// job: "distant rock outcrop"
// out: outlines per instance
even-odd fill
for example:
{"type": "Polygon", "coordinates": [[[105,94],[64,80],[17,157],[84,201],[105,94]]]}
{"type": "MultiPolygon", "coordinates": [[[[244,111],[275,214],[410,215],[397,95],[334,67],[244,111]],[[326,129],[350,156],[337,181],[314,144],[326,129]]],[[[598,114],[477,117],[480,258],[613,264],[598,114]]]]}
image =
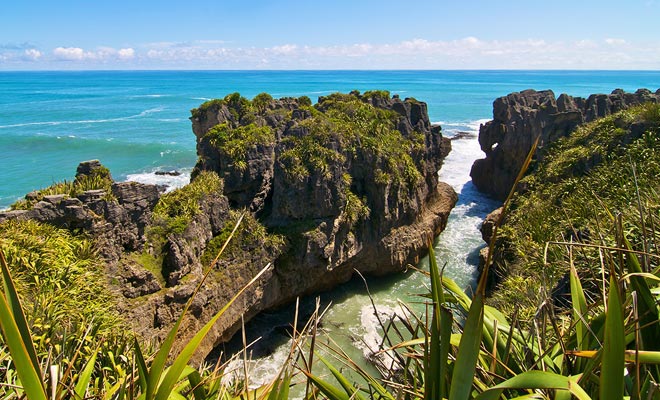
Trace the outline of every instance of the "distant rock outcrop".
{"type": "Polygon", "coordinates": [[[486,158],[475,161],[472,167],[471,176],[476,187],[481,191],[487,193],[500,200],[505,200],[536,138],[540,136],[538,157],[542,157],[544,146],[570,133],[579,125],[611,114],[637,104],[660,101],[660,90],[654,93],[644,88],[630,94],[618,89],[609,94],[593,94],[586,99],[562,94],[556,100],[554,93],[549,90],[543,91],[527,90],[496,99],[493,104],[493,119],[480,127],[479,140],[481,148],[486,154],[486,158]]]}

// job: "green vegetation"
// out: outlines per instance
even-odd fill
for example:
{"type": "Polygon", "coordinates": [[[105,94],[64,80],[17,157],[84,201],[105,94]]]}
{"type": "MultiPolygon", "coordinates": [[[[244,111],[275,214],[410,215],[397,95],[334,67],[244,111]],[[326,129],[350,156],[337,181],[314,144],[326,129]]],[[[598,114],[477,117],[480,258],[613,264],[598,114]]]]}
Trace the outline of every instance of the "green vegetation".
{"type": "MultiPolygon", "coordinates": [[[[327,178],[331,175],[331,165],[342,164],[358,156],[358,149],[366,154],[364,156],[373,160],[373,165],[380,171],[378,183],[390,183],[395,186],[414,187],[422,176],[418,167],[413,160],[413,155],[424,151],[424,135],[416,132],[408,138],[403,136],[396,128],[399,116],[394,112],[374,107],[362,100],[358,93],[350,94],[335,93],[321,99],[311,117],[300,122],[298,126],[306,130],[304,135],[285,137],[282,142],[286,149],[281,154],[280,161],[284,169],[291,177],[302,180],[314,173],[318,173],[327,178]]],[[[363,97],[381,97],[389,99],[389,91],[372,91],[365,93],[363,97]]]]}
{"type": "Polygon", "coordinates": [[[91,175],[80,175],[73,181],[65,181],[54,184],[46,188],[36,191],[35,196],[28,199],[23,199],[18,201],[11,206],[11,210],[27,210],[32,209],[35,204],[44,199],[45,196],[54,195],[66,195],[70,197],[76,197],[88,190],[96,190],[101,189],[105,191],[105,199],[109,201],[114,200],[111,187],[113,182],[109,170],[105,167],[101,167],[93,171],[91,175]]]}
{"type": "Polygon", "coordinates": [[[273,98],[270,94],[266,93],[261,93],[254,97],[252,101],[252,105],[256,108],[256,110],[261,112],[265,111],[268,105],[273,102],[273,98]]]}
{"type": "Polygon", "coordinates": [[[268,248],[281,248],[284,244],[283,236],[269,233],[266,229],[252,214],[248,213],[231,210],[230,215],[225,224],[221,232],[212,239],[207,245],[201,258],[202,265],[206,266],[211,264],[221,250],[222,246],[226,243],[238,221],[242,218],[242,222],[237,230],[234,234],[234,240],[230,242],[223,253],[223,259],[230,260],[238,258],[257,249],[268,248]]]}
{"type": "Polygon", "coordinates": [[[206,135],[209,139],[212,145],[219,149],[230,157],[238,170],[243,171],[247,168],[246,157],[248,150],[258,145],[272,145],[275,141],[275,136],[273,130],[268,126],[258,126],[253,123],[235,128],[233,128],[227,123],[223,123],[211,128],[206,135]]]}
{"type": "Polygon", "coordinates": [[[199,203],[206,195],[220,194],[222,191],[223,183],[216,173],[207,171],[202,171],[191,183],[183,187],[161,196],[153,212],[153,221],[150,233],[151,238],[164,238],[170,234],[182,234],[191,221],[193,217],[201,211],[199,203]]]}
{"type": "MultiPolygon", "coordinates": [[[[191,110],[191,114],[193,118],[198,118],[202,112],[206,111],[214,107],[219,107],[226,105],[236,122],[241,121],[245,116],[249,119],[254,117],[254,108],[252,103],[247,99],[243,97],[238,93],[227,94],[223,99],[215,99],[207,101],[202,104],[197,108],[191,110]]],[[[263,104],[264,96],[262,95],[270,96],[264,93],[255,97],[257,101],[257,105],[263,104]]]]}
{"type": "MultiPolygon", "coordinates": [[[[83,370],[94,374],[100,388],[110,389],[127,370],[126,362],[132,335],[118,314],[102,270],[103,263],[96,254],[91,240],[62,229],[32,221],[6,221],[0,225],[0,256],[11,268],[13,286],[23,306],[25,339],[30,337],[35,359],[43,360],[39,365],[41,371],[59,371],[63,385],[56,387],[57,395],[53,398],[72,398],[75,383],[83,384],[83,370]]],[[[9,334],[8,322],[4,318],[0,321],[5,338],[0,344],[0,392],[3,398],[20,398],[22,391],[16,374],[20,364],[12,350],[11,357],[7,345],[11,345],[7,335],[12,335],[12,339],[19,339],[19,334],[9,334]],[[14,390],[11,385],[19,385],[14,390]]],[[[40,385],[28,384],[30,379],[19,371],[18,378],[25,383],[25,389],[38,389],[40,385]]],[[[6,290],[8,282],[6,275],[4,281],[6,290]]],[[[18,301],[12,301],[14,310],[18,301]]],[[[28,393],[28,398],[36,398],[28,393]]]]}
{"type": "Polygon", "coordinates": [[[92,241],[80,235],[74,235],[67,230],[31,221],[15,221],[11,220],[0,224],[0,245],[12,270],[17,288],[24,297],[23,301],[30,320],[39,325],[39,332],[46,337],[64,336],[67,331],[75,331],[79,325],[85,326],[93,320],[104,331],[114,327],[118,321],[110,295],[106,287],[100,259],[96,254],[92,241]]]}
{"type": "MultiPolygon", "coordinates": [[[[558,281],[568,272],[569,257],[561,246],[547,243],[572,241],[616,247],[618,235],[614,225],[608,223],[614,216],[627,222],[622,228],[628,235],[628,240],[637,248],[647,252],[652,247],[643,240],[644,231],[654,226],[660,199],[660,183],[657,178],[660,173],[659,105],[648,104],[623,111],[583,126],[570,136],[553,144],[531,174],[523,180],[526,191],[514,199],[511,211],[501,231],[501,241],[507,250],[506,278],[495,295],[492,303],[511,313],[517,306],[522,320],[528,319],[535,313],[538,306],[548,297],[558,281]],[[634,221],[643,221],[642,226],[635,226],[634,221]]],[[[596,251],[576,251],[575,268],[592,282],[601,280],[600,256],[596,251]]],[[[645,270],[652,271],[653,265],[647,265],[645,270]]]]}
{"type": "MultiPolygon", "coordinates": [[[[361,95],[356,91],[349,94],[335,93],[322,98],[315,107],[306,95],[297,99],[299,109],[310,111],[311,117],[298,122],[298,127],[304,130],[304,134],[287,136],[280,141],[283,147],[279,160],[284,170],[292,179],[303,180],[316,173],[329,180],[333,165],[342,165],[358,156],[357,149],[366,150],[381,173],[379,181],[390,183],[397,187],[414,187],[423,176],[412,158],[425,150],[425,139],[423,134],[416,132],[405,138],[396,128],[400,117],[395,112],[377,108],[367,103],[371,98],[390,99],[390,92],[382,90],[372,90],[361,95]]],[[[206,136],[212,145],[231,159],[235,168],[241,172],[247,168],[246,157],[247,151],[257,145],[270,145],[275,143],[275,131],[263,123],[263,117],[277,114],[281,118],[291,118],[290,111],[283,107],[267,108],[274,101],[270,95],[261,92],[251,102],[236,92],[220,100],[207,101],[192,112],[194,117],[213,106],[226,106],[233,118],[210,129],[206,136]]]]}
{"type": "Polygon", "coordinates": [[[386,90],[372,90],[368,91],[364,91],[363,98],[367,99],[374,98],[380,98],[385,100],[389,100],[390,98],[390,92],[386,90]]]}
{"type": "Polygon", "coordinates": [[[354,193],[350,190],[352,178],[349,174],[344,174],[342,178],[344,186],[344,195],[345,199],[344,216],[349,224],[349,225],[354,226],[359,221],[368,219],[370,215],[371,211],[366,202],[366,199],[361,199],[354,193]]]}

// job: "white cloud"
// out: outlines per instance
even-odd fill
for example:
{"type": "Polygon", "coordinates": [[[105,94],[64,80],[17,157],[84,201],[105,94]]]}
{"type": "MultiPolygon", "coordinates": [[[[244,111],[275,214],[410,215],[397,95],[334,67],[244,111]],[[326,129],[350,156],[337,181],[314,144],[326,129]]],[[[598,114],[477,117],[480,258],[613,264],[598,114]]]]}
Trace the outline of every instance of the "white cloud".
{"type": "Polygon", "coordinates": [[[127,60],[132,59],[135,57],[135,50],[132,48],[123,48],[118,50],[118,55],[119,59],[123,60],[127,60]]]}
{"type": "Polygon", "coordinates": [[[53,50],[53,54],[56,59],[66,61],[79,61],[85,58],[85,53],[82,48],[74,47],[58,47],[53,50]]]}
{"type": "Polygon", "coordinates": [[[160,42],[122,48],[104,47],[85,49],[78,47],[58,47],[49,52],[43,52],[35,48],[9,49],[1,53],[5,65],[32,62],[30,68],[40,65],[56,67],[66,61],[69,67],[84,68],[123,68],[128,65],[149,68],[249,69],[254,68],[285,69],[540,69],[660,69],[660,42],[637,43],[618,38],[608,38],[568,41],[551,41],[533,37],[519,40],[488,40],[470,36],[451,40],[432,40],[417,38],[389,43],[359,43],[315,46],[298,43],[288,43],[267,47],[239,47],[220,40],[196,40],[185,42],[160,42]]]}
{"type": "Polygon", "coordinates": [[[361,68],[404,69],[412,68],[425,69],[584,69],[632,69],[639,68],[656,69],[660,67],[660,44],[633,46],[626,42],[626,49],[618,49],[615,56],[610,46],[623,43],[618,39],[582,40],[567,42],[531,38],[519,40],[485,40],[471,36],[452,40],[436,41],[420,38],[385,44],[359,43],[324,46],[313,46],[289,43],[270,47],[232,47],[222,43],[195,41],[187,43],[156,43],[143,50],[151,64],[159,63],[165,67],[178,67],[189,64],[197,68],[269,68],[292,69],[318,68],[339,69],[361,68]]]}
{"type": "Polygon", "coordinates": [[[52,50],[52,54],[55,60],[63,61],[78,62],[84,61],[87,62],[97,62],[106,63],[111,61],[122,60],[122,61],[134,59],[136,55],[134,48],[123,48],[118,50],[112,47],[101,46],[94,50],[88,51],[78,47],[58,47],[52,50]]]}
{"type": "Polygon", "coordinates": [[[23,59],[29,61],[35,61],[41,58],[42,54],[39,50],[31,48],[32,49],[28,49],[24,50],[23,59]]]}
{"type": "Polygon", "coordinates": [[[623,39],[611,38],[606,38],[605,41],[606,44],[611,45],[625,45],[626,43],[627,42],[623,39]]]}

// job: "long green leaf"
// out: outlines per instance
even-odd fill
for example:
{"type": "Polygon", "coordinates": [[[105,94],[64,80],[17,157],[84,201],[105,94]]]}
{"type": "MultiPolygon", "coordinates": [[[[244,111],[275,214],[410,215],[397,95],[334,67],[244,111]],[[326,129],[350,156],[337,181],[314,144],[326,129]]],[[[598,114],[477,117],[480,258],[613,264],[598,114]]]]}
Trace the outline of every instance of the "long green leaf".
{"type": "Polygon", "coordinates": [[[202,384],[202,378],[199,372],[196,370],[191,372],[188,376],[188,380],[193,391],[193,395],[195,400],[207,400],[207,394],[205,389],[202,384]]]}
{"type": "Polygon", "coordinates": [[[91,380],[92,374],[94,370],[97,356],[97,352],[95,351],[91,358],[88,360],[86,365],[79,377],[74,390],[77,399],[84,399],[91,380]]]}
{"type": "Polygon", "coordinates": [[[42,388],[44,382],[37,356],[31,336],[30,330],[13,281],[10,270],[7,264],[3,251],[0,249],[0,263],[2,270],[4,292],[12,312],[13,318],[16,323],[22,338],[24,338],[24,343],[34,369],[37,373],[42,383],[42,388]]]}
{"type": "Polygon", "coordinates": [[[588,332],[588,327],[586,323],[587,312],[588,310],[586,300],[582,286],[571,256],[570,269],[570,287],[573,312],[573,317],[577,338],[577,350],[586,350],[585,343],[586,336],[588,332]]]}
{"type": "Polygon", "coordinates": [[[610,286],[608,302],[608,308],[606,314],[605,328],[599,392],[600,398],[604,400],[615,399],[619,400],[623,398],[624,388],[624,353],[625,349],[624,322],[621,299],[617,282],[613,273],[610,279],[610,286]]]}
{"type": "Polygon", "coordinates": [[[194,353],[208,333],[217,321],[236,300],[265,273],[270,269],[270,262],[249,282],[219,311],[205,324],[185,346],[169,368],[165,374],[164,378],[159,386],[155,396],[156,400],[166,400],[187,364],[194,353]]]}
{"type": "MultiPolygon", "coordinates": [[[[572,395],[581,400],[590,400],[590,397],[573,378],[549,372],[548,371],[528,371],[513,377],[493,387],[488,389],[476,397],[477,400],[494,400],[499,399],[505,389],[547,389],[564,390],[569,391],[572,395]]],[[[617,400],[621,400],[621,395],[617,400]]]]}
{"type": "Polygon", "coordinates": [[[0,296],[0,322],[5,341],[9,349],[13,361],[16,366],[16,370],[25,392],[29,400],[45,400],[47,399],[39,373],[34,368],[19,329],[5,297],[4,294],[0,296]]]}
{"type": "MultiPolygon", "coordinates": [[[[441,276],[434,253],[432,244],[429,244],[429,251],[432,305],[431,332],[427,340],[425,351],[425,366],[424,371],[425,399],[433,399],[446,397],[446,386],[445,379],[449,346],[449,340],[443,341],[441,332],[447,331],[443,327],[447,322],[441,310],[445,300],[441,281],[441,276]]],[[[451,334],[451,324],[449,327],[449,337],[451,334]]],[[[452,320],[449,320],[450,325],[452,320]]]]}
{"type": "Polygon", "coordinates": [[[43,381],[38,364],[35,364],[36,356],[27,324],[7,265],[1,250],[0,253],[0,263],[4,280],[5,292],[0,297],[0,326],[13,361],[16,366],[16,370],[28,400],[46,400],[47,396],[43,385],[43,381]]]}
{"type": "Polygon", "coordinates": [[[321,392],[327,396],[329,400],[349,400],[350,398],[344,391],[325,381],[318,377],[311,374],[304,370],[301,370],[321,392]]]}
{"type": "Polygon", "coordinates": [[[273,382],[268,398],[268,400],[288,400],[289,396],[289,392],[292,375],[287,371],[282,378],[278,377],[276,381],[273,382]]]}
{"type": "Polygon", "coordinates": [[[321,356],[317,354],[317,358],[325,365],[335,378],[340,384],[346,393],[353,399],[364,400],[363,396],[361,396],[357,389],[331,364],[321,356]]]}
{"type": "Polygon", "coordinates": [[[139,378],[138,382],[142,393],[146,395],[147,381],[149,373],[147,368],[146,363],[137,338],[134,341],[134,347],[135,359],[137,363],[138,371],[138,376],[139,378]]]}
{"type": "Polygon", "coordinates": [[[463,400],[468,399],[472,390],[473,378],[475,374],[483,330],[484,302],[482,293],[477,293],[472,301],[471,305],[460,341],[458,352],[454,365],[449,396],[449,400],[463,400]]]}

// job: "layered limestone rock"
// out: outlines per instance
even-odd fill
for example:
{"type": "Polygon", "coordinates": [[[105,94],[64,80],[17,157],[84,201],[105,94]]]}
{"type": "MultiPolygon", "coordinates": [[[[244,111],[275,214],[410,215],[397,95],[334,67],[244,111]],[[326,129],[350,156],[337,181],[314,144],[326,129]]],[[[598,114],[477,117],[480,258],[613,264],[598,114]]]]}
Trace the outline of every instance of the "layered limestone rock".
{"type": "Polygon", "coordinates": [[[215,324],[195,358],[200,361],[219,342],[229,339],[242,322],[259,312],[288,302],[298,296],[330,288],[349,279],[355,270],[379,276],[401,270],[424,254],[432,240],[444,228],[449,213],[458,198],[450,186],[437,182],[437,172],[450,148],[450,142],[442,137],[440,127],[430,125],[425,104],[412,99],[401,100],[384,92],[325,96],[313,108],[308,98],[274,100],[265,94],[249,101],[237,95],[209,102],[194,110],[192,118],[199,157],[191,185],[164,195],[160,187],[132,182],[113,182],[108,170],[96,160],[80,163],[73,185],[59,188],[66,194],[46,195],[49,191],[29,193],[17,209],[0,213],[0,223],[7,219],[32,219],[91,236],[105,261],[109,287],[116,292],[117,305],[135,332],[147,340],[162,340],[181,313],[209,265],[212,269],[193,301],[180,333],[180,346],[216,314],[259,271],[270,263],[270,268],[215,324]],[[221,259],[212,261],[242,213],[246,213],[241,226],[221,259]]]}
{"type": "Polygon", "coordinates": [[[479,142],[482,150],[486,154],[486,158],[475,161],[472,167],[471,176],[476,187],[481,191],[487,193],[500,200],[505,200],[536,138],[540,137],[537,157],[543,157],[543,148],[552,142],[571,133],[579,125],[611,114],[626,108],[646,102],[660,102],[660,90],[653,93],[643,88],[631,94],[618,89],[609,94],[594,94],[585,99],[564,94],[556,98],[553,92],[549,90],[543,91],[527,90],[496,99],[493,104],[493,119],[480,127],[479,142]]]}
{"type": "Polygon", "coordinates": [[[390,98],[388,93],[368,92],[363,95],[355,92],[348,95],[337,94],[320,98],[318,104],[311,108],[309,99],[286,98],[277,100],[266,98],[256,104],[233,94],[222,100],[210,102],[193,111],[193,129],[197,137],[198,162],[193,175],[205,170],[215,171],[225,180],[224,193],[234,207],[246,207],[254,212],[269,230],[285,234],[288,249],[275,263],[274,291],[284,293],[278,303],[292,300],[296,296],[330,288],[349,279],[355,270],[378,275],[401,270],[418,259],[426,250],[430,242],[445,226],[448,213],[457,200],[450,186],[438,182],[437,173],[450,147],[450,142],[441,136],[440,127],[432,127],[428,118],[426,104],[412,99],[390,98]]]}

